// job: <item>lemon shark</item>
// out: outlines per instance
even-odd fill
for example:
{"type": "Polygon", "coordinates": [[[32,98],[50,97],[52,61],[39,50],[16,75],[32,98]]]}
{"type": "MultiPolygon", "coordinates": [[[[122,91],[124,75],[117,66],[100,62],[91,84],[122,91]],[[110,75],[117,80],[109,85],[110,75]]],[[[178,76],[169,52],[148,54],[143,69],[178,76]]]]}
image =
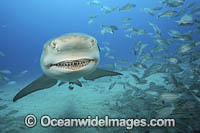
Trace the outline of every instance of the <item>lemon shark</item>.
{"type": "Polygon", "coordinates": [[[98,65],[100,60],[100,56],[99,54],[100,50],[97,43],[97,40],[93,37],[89,35],[80,33],[70,33],[60,36],[49,41],[45,44],[43,50],[40,60],[40,65],[44,74],[35,80],[20,91],[16,95],[13,99],[14,102],[23,97],[37,91],[49,88],[57,84],[58,81],[61,81],[58,86],[62,85],[68,82],[72,84],[75,84],[81,87],[82,85],[79,80],[82,76],[86,80],[94,80],[106,76],[111,76],[122,75],[121,73],[105,70],[98,68],[98,65]]]}

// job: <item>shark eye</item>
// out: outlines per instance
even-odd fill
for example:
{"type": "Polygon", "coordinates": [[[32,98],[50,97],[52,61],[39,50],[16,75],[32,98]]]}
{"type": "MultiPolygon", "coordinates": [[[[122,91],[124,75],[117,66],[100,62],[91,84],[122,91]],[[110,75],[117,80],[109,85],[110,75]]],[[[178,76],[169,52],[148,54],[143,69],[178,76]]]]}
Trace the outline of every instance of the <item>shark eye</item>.
{"type": "Polygon", "coordinates": [[[95,44],[97,42],[93,39],[91,39],[91,46],[92,48],[95,44]]]}
{"type": "Polygon", "coordinates": [[[51,47],[55,49],[57,44],[55,42],[51,42],[50,44],[50,48],[51,47]]]}
{"type": "Polygon", "coordinates": [[[56,44],[57,43],[53,42],[52,45],[55,49],[56,48],[56,44]]]}
{"type": "Polygon", "coordinates": [[[60,50],[57,45],[56,42],[52,41],[54,42],[51,42],[49,46],[58,52],[60,51],[60,50]]]}

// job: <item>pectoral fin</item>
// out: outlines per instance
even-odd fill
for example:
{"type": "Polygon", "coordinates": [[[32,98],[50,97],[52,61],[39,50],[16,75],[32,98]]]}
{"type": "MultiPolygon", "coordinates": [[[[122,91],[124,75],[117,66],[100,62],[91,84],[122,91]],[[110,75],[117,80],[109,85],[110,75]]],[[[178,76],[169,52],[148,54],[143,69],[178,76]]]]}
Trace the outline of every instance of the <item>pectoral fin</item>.
{"type": "Polygon", "coordinates": [[[49,88],[53,86],[57,83],[57,80],[56,79],[52,79],[43,74],[43,75],[24,88],[18,93],[17,94],[14,98],[13,100],[14,102],[23,97],[36,91],[39,91],[40,90],[49,88]]]}
{"type": "Polygon", "coordinates": [[[84,79],[89,80],[93,80],[106,76],[112,76],[123,75],[121,73],[110,71],[97,68],[95,71],[88,75],[84,77],[84,79]]]}

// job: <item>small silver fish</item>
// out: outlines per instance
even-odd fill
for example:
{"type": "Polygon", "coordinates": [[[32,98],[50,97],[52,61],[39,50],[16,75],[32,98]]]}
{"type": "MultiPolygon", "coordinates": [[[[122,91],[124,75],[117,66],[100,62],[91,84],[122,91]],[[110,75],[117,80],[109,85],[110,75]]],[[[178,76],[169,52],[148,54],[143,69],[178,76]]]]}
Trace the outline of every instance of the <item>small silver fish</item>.
{"type": "Polygon", "coordinates": [[[5,56],[5,54],[4,53],[0,51],[0,56],[5,56]]]}
{"type": "Polygon", "coordinates": [[[111,84],[110,85],[108,89],[109,90],[110,90],[118,83],[115,82],[111,84]]]}
{"type": "Polygon", "coordinates": [[[164,12],[159,14],[158,17],[158,18],[163,17],[174,17],[177,13],[177,11],[169,10],[170,11],[166,11],[164,12]]]}
{"type": "Polygon", "coordinates": [[[121,10],[126,11],[127,11],[132,9],[136,7],[136,5],[135,4],[131,4],[129,3],[125,5],[120,8],[119,7],[119,11],[123,11],[121,10]]]}
{"type": "Polygon", "coordinates": [[[6,84],[9,85],[13,85],[17,83],[16,81],[10,81],[6,84]]]}

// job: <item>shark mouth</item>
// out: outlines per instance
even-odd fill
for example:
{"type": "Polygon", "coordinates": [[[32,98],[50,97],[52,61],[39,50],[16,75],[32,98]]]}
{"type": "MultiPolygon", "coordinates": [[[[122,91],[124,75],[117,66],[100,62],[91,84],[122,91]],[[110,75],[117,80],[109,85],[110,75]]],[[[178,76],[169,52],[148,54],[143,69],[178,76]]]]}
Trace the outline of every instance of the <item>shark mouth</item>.
{"type": "Polygon", "coordinates": [[[64,69],[77,70],[82,68],[83,67],[87,66],[90,62],[95,62],[96,64],[97,60],[98,59],[81,59],[77,60],[68,60],[64,61],[54,64],[52,64],[48,65],[48,69],[50,69],[52,67],[56,67],[64,69]]]}

